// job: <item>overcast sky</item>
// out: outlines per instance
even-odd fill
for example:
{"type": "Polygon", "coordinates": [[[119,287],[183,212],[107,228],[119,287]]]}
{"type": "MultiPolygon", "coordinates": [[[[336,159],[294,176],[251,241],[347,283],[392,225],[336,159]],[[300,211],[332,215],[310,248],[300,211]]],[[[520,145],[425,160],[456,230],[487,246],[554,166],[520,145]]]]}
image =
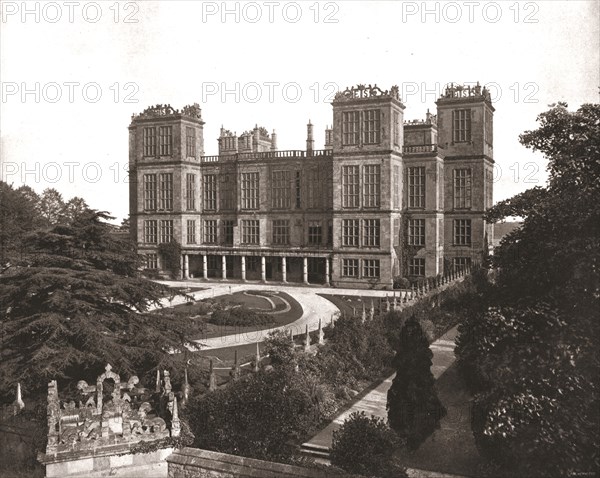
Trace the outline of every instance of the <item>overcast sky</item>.
{"type": "Polygon", "coordinates": [[[316,148],[322,148],[325,127],[332,122],[331,100],[336,89],[357,84],[376,84],[384,90],[398,84],[406,107],[405,119],[423,118],[428,108],[435,113],[435,101],[446,83],[480,83],[489,87],[494,99],[494,152],[496,164],[495,202],[546,181],[545,161],[519,145],[517,135],[536,126],[535,117],[551,103],[565,100],[573,109],[585,102],[598,102],[600,80],[599,1],[402,2],[398,1],[274,2],[26,2],[26,13],[20,2],[2,2],[0,33],[2,97],[0,107],[1,179],[17,186],[26,183],[39,192],[55,186],[66,198],[81,196],[94,208],[111,211],[119,220],[128,214],[127,156],[130,115],[160,102],[178,108],[198,101],[202,108],[206,154],[217,154],[217,139],[221,125],[240,134],[257,124],[278,132],[278,149],[304,149],[308,119],[315,125],[316,148]]]}

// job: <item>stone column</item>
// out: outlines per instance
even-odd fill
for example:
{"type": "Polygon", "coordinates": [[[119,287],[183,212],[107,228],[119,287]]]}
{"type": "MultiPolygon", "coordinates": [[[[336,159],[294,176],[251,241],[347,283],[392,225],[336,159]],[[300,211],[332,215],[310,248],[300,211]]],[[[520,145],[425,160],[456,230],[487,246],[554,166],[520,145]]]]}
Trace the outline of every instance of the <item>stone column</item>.
{"type": "Polygon", "coordinates": [[[184,254],[181,254],[180,259],[180,279],[185,279],[185,273],[184,268],[185,270],[184,261],[184,254]]]}
{"type": "Polygon", "coordinates": [[[186,254],[183,256],[184,260],[184,264],[183,271],[184,279],[189,279],[189,256],[190,255],[186,254]]]}
{"type": "Polygon", "coordinates": [[[266,282],[266,260],[265,256],[261,256],[261,278],[262,282],[266,282]]]}
{"type": "Polygon", "coordinates": [[[206,279],[208,278],[207,259],[207,255],[205,254],[203,254],[203,278],[206,279]]]}
{"type": "Polygon", "coordinates": [[[241,278],[244,282],[246,279],[246,263],[245,256],[242,255],[241,258],[241,278]]]}
{"type": "Polygon", "coordinates": [[[282,280],[284,283],[287,282],[287,265],[286,258],[285,256],[281,258],[282,272],[282,280]]]}
{"type": "Polygon", "coordinates": [[[227,279],[226,260],[226,256],[224,255],[222,255],[222,279],[225,280],[227,279]]]}
{"type": "Polygon", "coordinates": [[[329,259],[327,256],[325,259],[325,283],[326,285],[330,285],[330,281],[329,277],[330,273],[330,268],[329,259]]]}
{"type": "Polygon", "coordinates": [[[304,284],[308,284],[308,261],[307,257],[303,257],[303,282],[304,284]]]}

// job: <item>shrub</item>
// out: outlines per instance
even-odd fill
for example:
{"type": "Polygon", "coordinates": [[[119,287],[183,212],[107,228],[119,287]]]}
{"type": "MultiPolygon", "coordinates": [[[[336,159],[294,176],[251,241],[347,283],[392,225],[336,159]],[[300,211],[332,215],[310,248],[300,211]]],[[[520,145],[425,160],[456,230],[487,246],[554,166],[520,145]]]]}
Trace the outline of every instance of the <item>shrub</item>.
{"type": "Polygon", "coordinates": [[[410,283],[409,279],[408,279],[404,277],[398,276],[394,278],[393,284],[393,288],[396,289],[406,289],[410,288],[411,283],[410,283]]]}
{"type": "Polygon", "coordinates": [[[356,473],[365,475],[387,477],[391,476],[400,477],[407,477],[405,470],[393,461],[393,451],[403,443],[392,429],[380,418],[373,416],[369,417],[363,412],[353,412],[338,430],[334,431],[330,455],[331,463],[342,468],[351,473],[356,473]]]}
{"type": "Polygon", "coordinates": [[[250,326],[267,325],[272,323],[272,319],[267,315],[259,313],[244,307],[234,307],[236,308],[222,309],[216,309],[208,320],[208,322],[215,325],[228,326],[250,326]]]}
{"type": "Polygon", "coordinates": [[[282,366],[295,365],[297,361],[293,342],[288,334],[282,331],[276,331],[269,334],[268,338],[264,341],[264,353],[269,355],[270,361],[273,366],[282,366]]]}
{"type": "Polygon", "coordinates": [[[304,375],[289,368],[278,368],[269,372],[261,371],[231,383],[225,388],[200,396],[193,397],[187,405],[185,413],[192,431],[196,437],[195,446],[216,451],[267,460],[276,459],[290,454],[288,442],[302,438],[315,427],[319,420],[317,405],[312,395],[313,385],[304,375]]]}

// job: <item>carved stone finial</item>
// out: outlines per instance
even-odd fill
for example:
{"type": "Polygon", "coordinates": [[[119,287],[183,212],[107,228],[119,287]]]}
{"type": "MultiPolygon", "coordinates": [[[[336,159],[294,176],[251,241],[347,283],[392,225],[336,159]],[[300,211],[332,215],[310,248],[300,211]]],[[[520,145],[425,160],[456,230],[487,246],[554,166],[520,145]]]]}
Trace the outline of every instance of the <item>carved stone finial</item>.
{"type": "Polygon", "coordinates": [[[254,371],[257,372],[259,371],[260,365],[260,359],[261,361],[259,344],[257,341],[256,346],[256,353],[255,358],[254,371]]]}
{"type": "Polygon", "coordinates": [[[173,405],[171,425],[171,435],[172,437],[176,437],[180,435],[181,430],[181,426],[178,414],[178,410],[177,399],[175,396],[173,400],[173,405]]]}
{"type": "Polygon", "coordinates": [[[324,343],[324,334],[322,326],[322,320],[323,319],[319,318],[318,338],[318,344],[321,345],[324,343]]]}

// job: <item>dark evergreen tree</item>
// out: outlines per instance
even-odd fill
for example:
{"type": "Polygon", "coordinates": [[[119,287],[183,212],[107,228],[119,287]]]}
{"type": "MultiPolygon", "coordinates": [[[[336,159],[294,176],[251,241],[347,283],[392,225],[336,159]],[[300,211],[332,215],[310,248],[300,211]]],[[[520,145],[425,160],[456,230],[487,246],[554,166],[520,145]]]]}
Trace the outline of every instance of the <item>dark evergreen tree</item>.
{"type": "Polygon", "coordinates": [[[418,321],[412,318],[406,321],[400,333],[396,348],[396,354],[392,362],[396,375],[388,392],[387,400],[388,420],[391,428],[395,430],[399,436],[406,440],[407,446],[411,449],[416,449],[439,425],[439,420],[446,414],[446,410],[439,400],[435,387],[435,382],[431,369],[433,355],[429,347],[428,341],[418,321]]]}
{"type": "Polygon", "coordinates": [[[21,263],[0,273],[0,303],[1,331],[0,390],[10,393],[20,381],[27,394],[45,390],[49,379],[93,379],[109,363],[122,374],[133,373],[143,375],[157,368],[175,368],[183,358],[174,352],[181,350],[189,334],[200,333],[199,327],[193,320],[177,315],[145,314],[150,307],[159,305],[160,299],[170,293],[162,286],[138,277],[139,260],[133,245],[111,234],[113,227],[105,221],[111,218],[105,213],[87,210],[68,226],[60,225],[49,230],[33,233],[25,241],[27,248],[21,263]]]}

